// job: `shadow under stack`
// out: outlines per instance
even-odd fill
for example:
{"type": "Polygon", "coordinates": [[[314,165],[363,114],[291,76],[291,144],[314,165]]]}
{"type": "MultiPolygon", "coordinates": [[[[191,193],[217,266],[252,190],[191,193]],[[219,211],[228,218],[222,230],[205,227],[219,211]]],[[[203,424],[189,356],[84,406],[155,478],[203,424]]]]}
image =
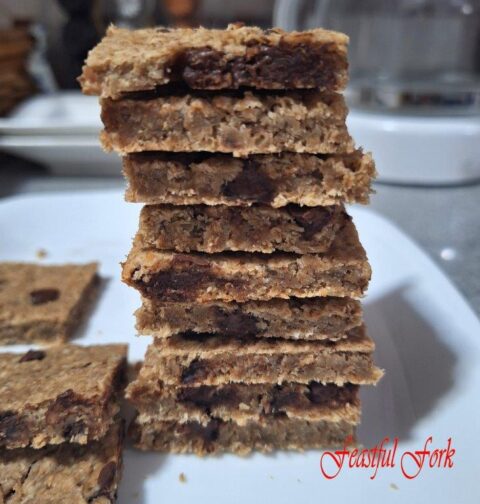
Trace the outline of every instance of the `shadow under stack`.
{"type": "Polygon", "coordinates": [[[373,363],[374,344],[365,332],[360,302],[371,277],[370,265],[343,203],[367,203],[375,170],[371,156],[356,149],[345,125],[347,110],[341,93],[347,81],[347,36],[320,29],[299,33],[232,25],[226,30],[156,28],[131,31],[111,27],[103,41],[89,54],[81,80],[84,93],[101,95],[104,148],[121,153],[128,184],[126,201],[144,203],[132,250],[123,266],[123,280],[142,294],[142,307],[136,312],[138,333],[154,337],[137,378],[128,387],[127,396],[139,412],[129,430],[137,447],[147,450],[206,453],[283,449],[299,450],[342,445],[360,421],[359,385],[376,384],[382,373],[373,363]]]}

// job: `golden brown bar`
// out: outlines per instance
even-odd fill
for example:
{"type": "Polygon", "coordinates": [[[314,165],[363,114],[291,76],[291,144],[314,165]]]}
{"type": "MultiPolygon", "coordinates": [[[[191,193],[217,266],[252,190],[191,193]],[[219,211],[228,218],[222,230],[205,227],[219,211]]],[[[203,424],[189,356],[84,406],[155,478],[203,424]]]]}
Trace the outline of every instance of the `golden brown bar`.
{"type": "Polygon", "coordinates": [[[265,300],[276,298],[330,296],[360,298],[368,286],[371,274],[371,270],[364,250],[359,242],[356,230],[352,222],[348,221],[338,234],[328,252],[321,254],[296,255],[283,253],[265,254],[232,253],[212,254],[193,253],[187,254],[158,251],[154,249],[133,248],[123,266],[123,281],[139,290],[144,297],[163,301],[196,302],[265,300]]]}
{"type": "Polygon", "coordinates": [[[230,251],[271,253],[275,251],[291,252],[300,254],[325,252],[329,249],[337,233],[350,218],[341,205],[326,207],[305,208],[293,205],[277,209],[266,206],[255,206],[243,208],[198,205],[194,206],[148,205],[141,210],[139,229],[135,241],[137,247],[182,252],[193,251],[211,253],[230,251]]]}
{"type": "Polygon", "coordinates": [[[148,94],[144,93],[115,100],[105,98],[101,100],[104,129],[100,136],[103,147],[109,151],[113,150],[123,154],[146,151],[159,150],[178,152],[202,151],[231,153],[235,156],[275,153],[286,151],[305,153],[346,153],[355,150],[345,123],[347,111],[343,96],[333,93],[321,93],[315,90],[283,92],[233,91],[219,93],[207,92],[188,93],[181,90],[164,90],[148,94]]]}
{"type": "Polygon", "coordinates": [[[163,338],[184,332],[215,333],[227,336],[238,336],[247,335],[259,337],[311,340],[336,340],[344,338],[349,330],[360,325],[362,318],[362,310],[359,302],[350,298],[315,297],[317,298],[291,298],[287,300],[275,299],[264,301],[251,301],[243,303],[230,302],[188,303],[157,302],[143,298],[142,307],[136,311],[136,329],[142,335],[151,335],[158,338],[163,338]]]}
{"type": "Polygon", "coordinates": [[[126,92],[146,90],[170,83],[183,83],[196,89],[235,89],[241,87],[272,89],[295,88],[318,88],[342,91],[347,81],[347,49],[348,37],[340,33],[319,29],[302,32],[286,32],[278,28],[269,30],[232,24],[225,30],[199,28],[189,29],[150,28],[132,31],[114,27],[109,28],[105,37],[89,54],[80,80],[84,93],[113,97],[117,97],[126,92]]]}
{"type": "Polygon", "coordinates": [[[148,348],[142,370],[143,379],[160,380],[167,385],[219,385],[229,383],[258,383],[281,384],[285,382],[308,383],[314,381],[342,386],[347,383],[358,384],[375,384],[382,374],[373,364],[372,356],[374,349],[373,341],[366,335],[365,328],[361,326],[350,331],[346,338],[335,342],[327,341],[292,341],[283,339],[246,337],[226,337],[222,335],[184,334],[165,339],[156,339],[148,348]]]}
{"type": "Polygon", "coordinates": [[[152,204],[170,203],[176,205],[204,204],[213,205],[248,206],[257,203],[265,203],[277,209],[290,203],[308,206],[323,206],[341,204],[342,202],[368,204],[371,191],[371,183],[376,174],[374,163],[370,155],[358,150],[348,154],[330,155],[299,154],[286,152],[273,155],[252,155],[246,158],[235,158],[228,154],[149,152],[128,155],[123,158],[123,169],[129,185],[125,196],[127,201],[152,204]]]}
{"type": "Polygon", "coordinates": [[[162,452],[185,453],[194,453],[198,455],[216,454],[224,452],[231,452],[242,455],[246,455],[252,451],[269,452],[273,450],[303,450],[342,446],[346,440],[352,440],[355,434],[354,426],[345,422],[330,422],[326,421],[310,422],[302,420],[280,418],[264,417],[262,422],[251,422],[241,428],[236,423],[213,420],[204,426],[196,422],[181,423],[169,421],[154,421],[143,424],[137,421],[130,426],[130,434],[136,447],[143,450],[153,450],[162,452]]]}

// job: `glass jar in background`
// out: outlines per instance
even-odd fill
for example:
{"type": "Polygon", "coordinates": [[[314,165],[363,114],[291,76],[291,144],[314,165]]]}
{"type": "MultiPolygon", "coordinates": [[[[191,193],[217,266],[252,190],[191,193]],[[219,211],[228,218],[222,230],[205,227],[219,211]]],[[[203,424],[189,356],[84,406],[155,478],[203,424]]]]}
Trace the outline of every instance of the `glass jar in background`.
{"type": "Polygon", "coordinates": [[[273,24],[289,30],[303,30],[319,26],[344,32],[349,35],[350,82],[345,94],[350,108],[348,127],[357,144],[374,153],[380,180],[386,182],[435,185],[457,184],[480,180],[480,0],[276,0],[273,24]]]}
{"type": "Polygon", "coordinates": [[[444,113],[477,113],[480,109],[480,0],[277,0],[275,7],[274,24],[289,29],[306,29],[320,26],[348,33],[351,38],[349,52],[351,77],[349,91],[350,102],[362,106],[422,110],[422,113],[435,113],[440,110],[444,113]]]}

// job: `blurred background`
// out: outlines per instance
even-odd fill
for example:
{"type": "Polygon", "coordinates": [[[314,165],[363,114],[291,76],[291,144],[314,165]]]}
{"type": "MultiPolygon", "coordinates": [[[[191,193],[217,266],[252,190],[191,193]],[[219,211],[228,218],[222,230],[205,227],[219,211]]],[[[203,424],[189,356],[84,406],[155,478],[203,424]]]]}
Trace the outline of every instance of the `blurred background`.
{"type": "Polygon", "coordinates": [[[31,192],[94,189],[122,186],[120,161],[116,155],[103,153],[97,139],[100,123],[97,98],[81,96],[76,79],[87,53],[101,38],[110,23],[131,28],[158,25],[224,27],[230,22],[238,21],[263,27],[279,26],[289,30],[324,27],[346,32],[350,37],[350,83],[346,93],[350,109],[349,127],[358,144],[373,152],[380,172],[372,207],[390,218],[411,235],[448,271],[479,312],[480,225],[478,215],[480,194],[480,0],[108,0],[0,0],[0,197],[31,192]]]}

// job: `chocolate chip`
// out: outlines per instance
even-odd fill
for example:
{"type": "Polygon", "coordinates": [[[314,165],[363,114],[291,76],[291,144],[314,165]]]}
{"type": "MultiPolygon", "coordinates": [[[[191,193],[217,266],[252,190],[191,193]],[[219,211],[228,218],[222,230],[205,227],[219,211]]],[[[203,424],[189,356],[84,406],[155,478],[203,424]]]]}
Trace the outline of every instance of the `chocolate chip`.
{"type": "Polygon", "coordinates": [[[111,461],[105,465],[100,472],[98,478],[97,483],[101,490],[105,490],[110,488],[113,483],[115,479],[117,468],[115,461],[111,461]]]}
{"type": "Polygon", "coordinates": [[[14,411],[8,410],[6,411],[0,412],[0,440],[18,440],[22,438],[26,433],[26,426],[24,421],[21,416],[19,417],[14,411]]]}
{"type": "Polygon", "coordinates": [[[75,411],[78,411],[85,407],[91,407],[91,404],[86,403],[80,396],[76,395],[72,389],[69,389],[58,395],[53,403],[48,408],[45,417],[47,424],[51,425],[55,425],[61,422],[65,422],[65,418],[70,414],[74,414],[75,411]]]}
{"type": "Polygon", "coordinates": [[[200,386],[198,387],[191,387],[180,389],[177,398],[179,401],[189,403],[201,408],[211,408],[214,403],[214,396],[215,390],[210,387],[206,386],[200,386]]]}
{"type": "Polygon", "coordinates": [[[30,300],[33,305],[39,305],[54,301],[60,298],[60,291],[55,288],[47,288],[35,290],[30,292],[30,300]]]}
{"type": "Polygon", "coordinates": [[[270,203],[273,199],[275,191],[271,181],[261,170],[255,161],[251,157],[245,161],[242,171],[237,177],[223,186],[222,191],[223,195],[230,198],[236,198],[264,203],[270,203]]]}
{"type": "Polygon", "coordinates": [[[177,301],[187,300],[194,298],[197,291],[206,283],[212,280],[210,273],[209,273],[211,266],[209,262],[200,257],[179,254],[174,257],[169,270],[150,275],[148,281],[141,279],[135,282],[146,297],[152,297],[166,300],[177,301]]]}
{"type": "Polygon", "coordinates": [[[319,383],[312,382],[308,386],[307,398],[313,403],[318,405],[327,403],[333,398],[334,394],[334,389],[330,388],[319,383]]]}
{"type": "Polygon", "coordinates": [[[187,436],[192,435],[197,436],[207,443],[215,442],[218,438],[219,434],[220,421],[216,419],[212,419],[205,426],[197,422],[193,421],[178,425],[178,432],[187,436]]]}
{"type": "Polygon", "coordinates": [[[208,47],[186,51],[181,58],[176,61],[173,66],[175,68],[174,73],[184,80],[187,85],[193,88],[214,89],[224,86],[229,77],[221,70],[225,63],[222,63],[223,56],[220,52],[208,47]]]}
{"type": "Polygon", "coordinates": [[[299,402],[299,394],[295,391],[287,387],[277,386],[272,390],[272,397],[270,401],[270,412],[278,416],[280,414],[284,415],[284,411],[287,406],[294,405],[299,402]]]}
{"type": "Polygon", "coordinates": [[[65,425],[63,429],[63,434],[64,438],[69,439],[70,439],[77,435],[84,433],[86,425],[85,424],[82,420],[78,420],[80,421],[70,422],[65,425]]]}
{"type": "Polygon", "coordinates": [[[212,419],[205,427],[202,433],[202,436],[204,440],[208,442],[212,442],[217,440],[219,435],[219,429],[220,423],[217,419],[212,419]]]}
{"type": "Polygon", "coordinates": [[[215,310],[215,316],[216,322],[221,332],[226,336],[256,335],[258,332],[257,323],[257,319],[253,316],[249,314],[243,313],[239,310],[236,310],[232,312],[227,312],[217,307],[215,310]]]}
{"type": "Polygon", "coordinates": [[[308,386],[307,398],[313,403],[319,405],[327,405],[334,406],[348,402],[355,403],[358,390],[358,386],[349,384],[342,387],[338,387],[334,385],[325,385],[315,382],[311,382],[308,386]]]}
{"type": "Polygon", "coordinates": [[[212,334],[204,333],[199,333],[192,331],[189,331],[182,333],[182,338],[187,341],[192,341],[204,343],[208,338],[212,337],[212,334]]]}
{"type": "Polygon", "coordinates": [[[220,405],[233,405],[239,402],[238,394],[236,392],[235,388],[228,385],[222,387],[200,386],[181,388],[176,396],[178,400],[185,403],[190,403],[200,408],[205,408],[208,413],[211,408],[220,405]]]}
{"type": "Polygon", "coordinates": [[[299,226],[303,228],[303,237],[307,240],[311,240],[314,236],[325,228],[332,219],[334,214],[333,210],[327,207],[315,207],[307,209],[307,210],[297,206],[293,205],[286,208],[288,212],[299,226]]]}
{"type": "Polygon", "coordinates": [[[20,363],[32,361],[37,360],[42,360],[45,358],[46,354],[44,351],[40,350],[29,350],[22,356],[18,362],[20,363]]]}
{"type": "Polygon", "coordinates": [[[338,83],[338,74],[347,70],[347,66],[344,56],[339,54],[335,44],[314,44],[309,41],[294,45],[280,41],[279,45],[260,44],[254,39],[246,42],[247,50],[243,56],[226,59],[223,53],[208,47],[200,47],[183,52],[170,64],[175,80],[183,80],[189,87],[197,89],[238,89],[244,87],[254,87],[261,89],[307,87],[334,88],[338,83]]]}
{"type": "Polygon", "coordinates": [[[69,389],[64,392],[58,395],[55,401],[55,404],[63,409],[67,409],[75,404],[79,402],[78,401],[73,390],[69,389]]]}
{"type": "Polygon", "coordinates": [[[182,373],[181,378],[181,382],[185,384],[193,383],[200,379],[206,377],[207,371],[204,366],[203,362],[197,358],[193,360],[190,364],[182,373]]]}

